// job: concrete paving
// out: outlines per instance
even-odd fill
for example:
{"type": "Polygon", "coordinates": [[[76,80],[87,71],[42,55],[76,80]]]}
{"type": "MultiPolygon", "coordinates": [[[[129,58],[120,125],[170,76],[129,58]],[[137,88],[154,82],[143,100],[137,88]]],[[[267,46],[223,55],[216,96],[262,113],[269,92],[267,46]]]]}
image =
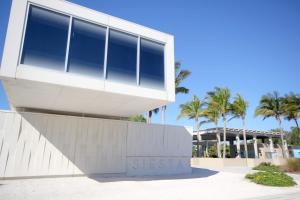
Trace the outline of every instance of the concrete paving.
{"type": "Polygon", "coordinates": [[[281,188],[261,186],[250,182],[244,178],[245,173],[251,169],[246,169],[228,168],[220,171],[194,168],[191,175],[156,177],[127,177],[123,176],[109,177],[98,176],[96,177],[76,177],[54,178],[31,179],[13,180],[0,180],[0,199],[10,200],[13,199],[21,199],[42,200],[46,199],[57,200],[61,200],[70,199],[74,200],[91,199],[102,199],[115,200],[120,199],[141,200],[139,199],[148,200],[160,199],[169,200],[194,199],[216,200],[217,199],[227,200],[248,199],[269,199],[292,200],[299,196],[300,192],[300,175],[294,175],[298,185],[290,188],[281,188]]]}
{"type": "MultiPolygon", "coordinates": [[[[255,198],[255,200],[298,200],[300,199],[300,192],[296,192],[298,193],[283,194],[279,195],[273,195],[261,197],[255,198]]],[[[254,200],[253,198],[249,199],[244,199],[247,200],[254,200]]]]}

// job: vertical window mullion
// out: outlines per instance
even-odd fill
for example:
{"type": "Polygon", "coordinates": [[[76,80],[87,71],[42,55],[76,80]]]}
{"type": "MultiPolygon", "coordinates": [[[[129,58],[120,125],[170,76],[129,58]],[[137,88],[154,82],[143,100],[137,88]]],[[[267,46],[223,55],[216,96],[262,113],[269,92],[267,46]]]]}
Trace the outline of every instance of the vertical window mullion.
{"type": "Polygon", "coordinates": [[[65,66],[65,72],[69,71],[68,70],[68,66],[69,52],[70,43],[72,28],[72,24],[73,18],[74,17],[70,16],[69,27],[68,33],[67,46],[66,51],[65,66]]]}
{"type": "Polygon", "coordinates": [[[104,65],[103,74],[105,80],[107,77],[107,61],[108,51],[108,47],[109,31],[109,27],[107,27],[106,32],[105,46],[104,57],[104,65]]]}
{"type": "Polygon", "coordinates": [[[164,56],[164,62],[163,60],[164,64],[164,69],[163,67],[164,71],[164,89],[167,90],[167,70],[166,72],[167,68],[166,70],[167,62],[166,64],[167,61],[166,56],[167,58],[166,51],[166,47],[164,44],[163,48],[164,56]]]}
{"type": "Polygon", "coordinates": [[[18,59],[18,64],[22,63],[21,62],[21,59],[23,51],[24,44],[25,40],[25,36],[28,23],[28,19],[30,12],[30,4],[28,4],[26,8],[26,15],[23,29],[22,38],[21,46],[18,59]]]}
{"type": "Polygon", "coordinates": [[[136,67],[137,67],[136,71],[137,81],[137,85],[141,84],[140,83],[140,76],[139,78],[140,74],[140,36],[138,36],[137,49],[137,62],[136,67]]]}

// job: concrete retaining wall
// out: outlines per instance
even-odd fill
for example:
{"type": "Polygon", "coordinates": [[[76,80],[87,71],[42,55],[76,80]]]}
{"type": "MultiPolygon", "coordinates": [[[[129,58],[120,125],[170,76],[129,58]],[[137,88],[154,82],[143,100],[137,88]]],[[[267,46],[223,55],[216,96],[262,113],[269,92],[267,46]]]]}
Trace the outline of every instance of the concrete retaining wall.
{"type": "Polygon", "coordinates": [[[58,115],[51,114],[31,113],[26,112],[20,113],[0,111],[0,178],[15,177],[63,175],[86,175],[95,174],[118,173],[130,175],[150,175],[191,173],[190,161],[192,145],[192,131],[184,127],[138,123],[116,120],[58,115]]]}
{"type": "Polygon", "coordinates": [[[220,158],[192,158],[191,161],[191,165],[196,167],[207,168],[217,168],[215,169],[226,167],[254,167],[258,165],[263,162],[268,162],[277,165],[283,165],[286,163],[286,159],[281,158],[267,159],[259,159],[247,158],[249,159],[241,158],[228,158],[224,159],[220,158]]]}

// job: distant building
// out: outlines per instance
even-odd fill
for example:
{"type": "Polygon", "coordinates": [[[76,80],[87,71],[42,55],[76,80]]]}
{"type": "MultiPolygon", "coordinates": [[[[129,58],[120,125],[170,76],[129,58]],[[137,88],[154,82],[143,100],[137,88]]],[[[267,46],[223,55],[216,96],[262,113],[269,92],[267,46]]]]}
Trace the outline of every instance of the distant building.
{"type": "MultiPolygon", "coordinates": [[[[264,159],[279,158],[283,158],[283,153],[282,146],[278,144],[274,145],[273,139],[281,140],[280,133],[276,132],[266,131],[250,130],[246,130],[246,135],[248,154],[248,158],[260,158],[264,159]]],[[[200,157],[207,156],[209,147],[215,145],[218,151],[222,151],[221,143],[224,144],[223,135],[223,128],[208,128],[210,129],[201,130],[198,132],[194,131],[193,139],[193,143],[197,148],[199,158],[200,157]]],[[[243,129],[227,128],[226,131],[226,143],[229,147],[229,152],[227,152],[227,156],[231,158],[235,158],[237,157],[242,158],[246,158],[243,137],[243,129]]]]}

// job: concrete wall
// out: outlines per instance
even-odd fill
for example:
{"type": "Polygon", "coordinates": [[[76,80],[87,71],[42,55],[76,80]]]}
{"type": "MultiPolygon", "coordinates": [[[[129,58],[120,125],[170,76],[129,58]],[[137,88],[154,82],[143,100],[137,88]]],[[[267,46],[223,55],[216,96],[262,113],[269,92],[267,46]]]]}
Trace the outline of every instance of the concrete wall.
{"type": "Polygon", "coordinates": [[[191,161],[191,165],[195,167],[208,168],[214,168],[216,169],[226,167],[254,167],[258,165],[263,162],[267,162],[271,163],[275,165],[283,165],[286,163],[286,159],[281,158],[265,159],[259,158],[261,159],[247,158],[249,159],[241,158],[228,158],[224,159],[220,158],[192,158],[191,161]]]}
{"type": "Polygon", "coordinates": [[[192,145],[192,140],[191,131],[184,127],[174,126],[168,126],[104,119],[58,115],[51,114],[6,112],[0,111],[0,178],[31,176],[70,175],[120,173],[130,175],[151,175],[191,173],[190,161],[192,145]]]}

